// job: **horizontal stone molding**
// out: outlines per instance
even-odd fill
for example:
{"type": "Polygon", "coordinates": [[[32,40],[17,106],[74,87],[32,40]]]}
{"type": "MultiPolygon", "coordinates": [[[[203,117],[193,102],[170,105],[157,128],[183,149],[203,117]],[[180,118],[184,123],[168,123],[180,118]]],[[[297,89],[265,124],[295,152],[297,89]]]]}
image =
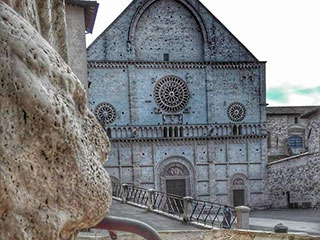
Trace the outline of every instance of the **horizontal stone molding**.
{"type": "Polygon", "coordinates": [[[206,68],[223,69],[251,69],[260,68],[264,62],[137,62],[129,61],[125,62],[115,61],[88,61],[88,68],[114,69],[121,69],[128,68],[129,65],[135,66],[136,68],[155,69],[202,69],[206,68]]]}

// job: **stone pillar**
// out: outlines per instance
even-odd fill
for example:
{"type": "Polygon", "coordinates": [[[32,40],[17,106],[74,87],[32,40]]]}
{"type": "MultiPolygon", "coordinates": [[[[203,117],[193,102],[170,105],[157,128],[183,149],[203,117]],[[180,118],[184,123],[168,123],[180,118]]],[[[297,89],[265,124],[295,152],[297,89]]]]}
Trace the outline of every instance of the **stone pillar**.
{"type": "Polygon", "coordinates": [[[237,228],[240,229],[249,229],[249,218],[250,208],[245,206],[239,206],[235,208],[237,217],[237,228]]]}
{"type": "Polygon", "coordinates": [[[123,192],[122,199],[122,203],[126,203],[127,201],[128,189],[128,185],[126,184],[122,184],[123,192]]]}
{"type": "Polygon", "coordinates": [[[141,158],[140,153],[141,155],[140,147],[139,143],[133,143],[132,148],[132,153],[133,171],[133,180],[134,186],[140,186],[140,174],[141,176],[140,161],[141,158]]]}
{"type": "Polygon", "coordinates": [[[192,213],[192,205],[191,203],[192,197],[187,197],[189,196],[185,197],[184,196],[183,201],[184,212],[183,215],[183,220],[186,222],[190,221],[190,217],[192,213]]]}
{"type": "Polygon", "coordinates": [[[149,211],[153,210],[154,198],[154,194],[155,190],[153,189],[148,189],[147,192],[148,195],[147,204],[146,210],[149,211]]]}

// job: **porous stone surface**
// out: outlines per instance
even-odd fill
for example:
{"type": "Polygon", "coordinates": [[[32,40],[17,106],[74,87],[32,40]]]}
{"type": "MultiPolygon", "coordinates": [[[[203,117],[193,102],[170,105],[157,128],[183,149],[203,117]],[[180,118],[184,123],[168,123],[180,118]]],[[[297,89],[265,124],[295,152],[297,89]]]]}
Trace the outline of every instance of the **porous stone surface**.
{"type": "MultiPolygon", "coordinates": [[[[17,239],[26,239],[66,240],[74,239],[78,230],[96,225],[107,213],[111,203],[111,189],[109,177],[102,165],[106,160],[109,152],[110,143],[104,131],[97,122],[94,116],[87,107],[85,92],[77,78],[60,56],[25,19],[20,16],[1,0],[0,5],[0,240],[17,239]]],[[[51,27],[55,26],[53,22],[51,27]]]]}
{"type": "MultiPolygon", "coordinates": [[[[160,232],[160,235],[163,240],[198,240],[259,240],[319,240],[319,237],[311,236],[306,236],[287,234],[280,234],[268,232],[243,231],[223,230],[203,231],[205,230],[198,230],[194,231],[172,231],[160,232]]],[[[118,237],[119,240],[142,240],[143,238],[136,235],[128,234],[120,234],[118,237]]],[[[79,236],[78,240],[92,240],[90,239],[108,240],[112,238],[108,237],[84,237],[79,236]]]]}
{"type": "Polygon", "coordinates": [[[65,6],[64,1],[58,0],[1,0],[14,9],[17,13],[30,23],[50,44],[60,55],[66,62],[68,58],[67,56],[66,37],[65,6]]]}

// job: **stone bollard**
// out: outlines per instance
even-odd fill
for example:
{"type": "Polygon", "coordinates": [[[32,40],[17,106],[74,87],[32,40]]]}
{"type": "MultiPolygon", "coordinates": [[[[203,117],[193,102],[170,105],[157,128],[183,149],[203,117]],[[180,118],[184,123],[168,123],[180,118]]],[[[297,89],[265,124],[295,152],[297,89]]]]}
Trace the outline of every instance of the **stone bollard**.
{"type": "Polygon", "coordinates": [[[187,223],[189,220],[190,222],[190,217],[192,213],[192,205],[191,203],[192,197],[189,197],[187,196],[183,198],[183,211],[184,209],[183,216],[183,220],[187,223]]]}
{"type": "Polygon", "coordinates": [[[237,228],[240,229],[249,229],[249,218],[250,208],[245,206],[239,206],[235,208],[237,217],[237,228]]]}
{"type": "Polygon", "coordinates": [[[274,226],[274,232],[277,233],[288,233],[288,227],[283,225],[284,224],[280,223],[274,226]]]}
{"type": "Polygon", "coordinates": [[[151,211],[153,210],[154,198],[155,190],[153,189],[148,189],[147,192],[148,197],[147,201],[147,205],[146,209],[147,211],[151,211]]]}
{"type": "Polygon", "coordinates": [[[126,184],[122,184],[123,192],[122,199],[122,203],[127,203],[128,188],[128,185],[126,184]]]}

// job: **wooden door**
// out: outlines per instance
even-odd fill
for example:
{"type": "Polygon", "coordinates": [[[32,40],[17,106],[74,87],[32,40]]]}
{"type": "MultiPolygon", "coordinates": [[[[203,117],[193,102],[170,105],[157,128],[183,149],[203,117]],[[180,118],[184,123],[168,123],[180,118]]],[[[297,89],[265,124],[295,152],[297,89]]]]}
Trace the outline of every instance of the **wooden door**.
{"type": "Polygon", "coordinates": [[[245,205],[245,197],[244,193],[245,193],[243,189],[239,189],[241,190],[233,190],[233,202],[235,207],[237,206],[241,206],[245,205]]]}
{"type": "Polygon", "coordinates": [[[176,179],[174,180],[166,180],[166,190],[167,194],[172,194],[184,197],[186,196],[186,180],[184,179],[176,179]]]}

